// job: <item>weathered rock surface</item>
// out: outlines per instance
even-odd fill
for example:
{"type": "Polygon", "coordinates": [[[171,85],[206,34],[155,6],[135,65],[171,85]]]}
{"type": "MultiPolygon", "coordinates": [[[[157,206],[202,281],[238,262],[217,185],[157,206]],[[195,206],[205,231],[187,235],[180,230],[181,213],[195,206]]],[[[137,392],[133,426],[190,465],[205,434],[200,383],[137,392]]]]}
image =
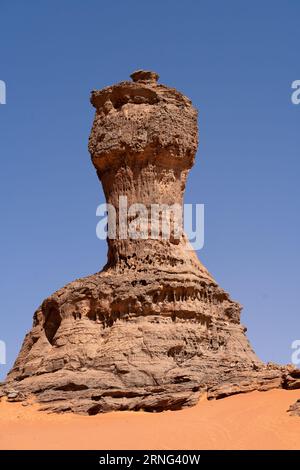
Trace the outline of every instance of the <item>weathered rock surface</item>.
{"type": "Polygon", "coordinates": [[[291,416],[300,416],[300,399],[298,399],[295,404],[291,405],[291,406],[288,411],[291,416]]]}
{"type": "MultiPolygon", "coordinates": [[[[290,370],[274,365],[264,365],[253,352],[240,321],[241,306],[222,289],[192,251],[185,235],[164,239],[160,231],[155,239],[123,239],[119,236],[108,240],[108,261],[102,272],[72,282],[46,299],[35,313],[32,330],[26,336],[18,358],[8,376],[3,389],[14,400],[34,394],[45,409],[53,411],[72,411],[92,414],[113,410],[142,409],[152,411],[175,409],[195,404],[201,393],[207,392],[209,398],[220,398],[236,393],[280,387],[299,388],[299,378],[290,370]]],[[[198,142],[197,113],[188,99],[176,90],[157,83],[158,76],[153,72],[138,71],[132,74],[132,80],[92,92],[91,101],[96,110],[89,146],[93,162],[103,186],[107,201],[116,208],[117,233],[119,233],[119,196],[127,196],[128,205],[141,202],[148,208],[153,204],[182,204],[187,175],[193,164],[198,142]]]]}
{"type": "MultiPolygon", "coordinates": [[[[284,381],[283,388],[286,388],[291,390],[294,389],[300,389],[300,370],[292,367],[287,367],[284,374],[284,381]]],[[[291,415],[296,416],[300,416],[300,397],[296,402],[296,403],[292,405],[288,411],[289,411],[291,415]]]]}

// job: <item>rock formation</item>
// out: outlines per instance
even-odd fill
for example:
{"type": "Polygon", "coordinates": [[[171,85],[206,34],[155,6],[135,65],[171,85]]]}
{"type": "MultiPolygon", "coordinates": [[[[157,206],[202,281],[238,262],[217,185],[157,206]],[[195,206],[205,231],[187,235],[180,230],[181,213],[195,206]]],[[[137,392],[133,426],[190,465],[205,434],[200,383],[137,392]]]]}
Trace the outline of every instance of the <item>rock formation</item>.
{"type": "MultiPolygon", "coordinates": [[[[129,409],[155,411],[174,409],[195,404],[201,393],[207,393],[209,398],[218,398],[241,392],[287,386],[300,378],[293,378],[294,371],[274,365],[264,365],[253,352],[240,321],[241,306],[230,297],[216,282],[191,249],[186,236],[164,238],[160,229],[153,238],[143,239],[122,236],[119,203],[120,196],[127,197],[128,206],[139,202],[149,210],[152,204],[182,205],[187,175],[193,164],[198,143],[197,114],[189,99],[176,90],[157,83],[158,75],[153,72],[138,71],[132,74],[132,79],[91,93],[91,101],[96,111],[89,143],[89,150],[108,203],[116,208],[116,238],[108,239],[108,261],[102,272],[74,281],[47,298],[35,313],[32,329],[25,339],[18,357],[7,379],[2,391],[13,399],[24,399],[32,393],[45,408],[54,411],[72,411],[93,414],[104,411],[129,409]]],[[[149,219],[144,215],[144,224],[148,229],[149,219]]],[[[130,215],[125,214],[126,221],[130,223],[130,215]]]]}
{"type": "Polygon", "coordinates": [[[298,399],[295,404],[292,405],[289,409],[290,410],[288,410],[291,416],[300,416],[300,399],[298,399]]]}

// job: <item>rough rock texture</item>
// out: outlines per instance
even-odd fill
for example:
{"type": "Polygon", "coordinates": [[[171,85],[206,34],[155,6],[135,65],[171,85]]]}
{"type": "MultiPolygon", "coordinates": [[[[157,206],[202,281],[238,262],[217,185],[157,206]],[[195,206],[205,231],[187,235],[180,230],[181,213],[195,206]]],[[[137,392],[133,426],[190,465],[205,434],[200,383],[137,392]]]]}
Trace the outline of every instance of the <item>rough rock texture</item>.
{"type": "MultiPolygon", "coordinates": [[[[300,389],[300,370],[292,367],[286,367],[284,374],[284,383],[283,387],[289,389],[300,389]]],[[[289,410],[288,410],[291,415],[296,416],[300,416],[300,397],[296,402],[296,403],[291,406],[289,410]]]]}
{"type": "Polygon", "coordinates": [[[300,416],[300,399],[298,399],[295,404],[292,405],[289,409],[290,410],[288,410],[291,416],[300,416]]]}
{"type": "MultiPolygon", "coordinates": [[[[254,353],[245,335],[246,329],[240,323],[241,306],[222,289],[192,251],[185,235],[164,239],[159,232],[156,239],[120,239],[108,240],[108,261],[102,272],[70,283],[45,300],[35,313],[32,329],[25,339],[19,355],[2,390],[13,400],[22,399],[33,393],[46,409],[54,411],[74,411],[92,414],[111,410],[142,409],[152,411],[176,409],[196,403],[201,393],[207,392],[209,398],[219,398],[236,393],[280,387],[299,387],[299,376],[293,377],[293,371],[274,365],[264,365],[254,353]]],[[[119,218],[118,204],[120,196],[127,196],[129,205],[142,202],[148,208],[152,204],[182,204],[187,175],[193,164],[198,142],[197,113],[188,99],[176,90],[157,83],[158,75],[153,72],[138,71],[131,75],[132,79],[92,93],[91,101],[96,110],[89,146],[93,163],[103,186],[106,198],[117,209],[117,230],[119,218]]]]}

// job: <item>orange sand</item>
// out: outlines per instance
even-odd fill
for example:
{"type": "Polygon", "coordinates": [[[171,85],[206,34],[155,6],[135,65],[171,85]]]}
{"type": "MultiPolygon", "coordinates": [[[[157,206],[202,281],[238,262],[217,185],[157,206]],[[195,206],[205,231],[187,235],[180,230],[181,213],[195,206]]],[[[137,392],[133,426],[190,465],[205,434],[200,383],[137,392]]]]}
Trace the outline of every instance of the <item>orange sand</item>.
{"type": "Polygon", "coordinates": [[[300,418],[288,416],[286,409],[300,397],[300,391],[273,390],[268,392],[255,392],[239,395],[216,401],[201,400],[196,407],[173,412],[169,411],[161,413],[129,412],[116,412],[94,416],[64,415],[53,415],[37,411],[37,404],[25,407],[18,403],[9,403],[2,401],[0,405],[0,449],[153,449],[300,449],[300,418]]]}

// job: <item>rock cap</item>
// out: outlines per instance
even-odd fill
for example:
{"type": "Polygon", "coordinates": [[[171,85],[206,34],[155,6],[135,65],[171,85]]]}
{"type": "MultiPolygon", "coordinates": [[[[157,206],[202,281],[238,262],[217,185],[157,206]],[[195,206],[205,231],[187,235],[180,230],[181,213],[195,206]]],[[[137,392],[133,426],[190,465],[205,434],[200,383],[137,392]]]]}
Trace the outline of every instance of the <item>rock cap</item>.
{"type": "Polygon", "coordinates": [[[130,76],[134,82],[146,81],[147,82],[157,82],[159,78],[159,76],[156,72],[152,71],[138,70],[134,72],[130,75],[130,76]]]}

